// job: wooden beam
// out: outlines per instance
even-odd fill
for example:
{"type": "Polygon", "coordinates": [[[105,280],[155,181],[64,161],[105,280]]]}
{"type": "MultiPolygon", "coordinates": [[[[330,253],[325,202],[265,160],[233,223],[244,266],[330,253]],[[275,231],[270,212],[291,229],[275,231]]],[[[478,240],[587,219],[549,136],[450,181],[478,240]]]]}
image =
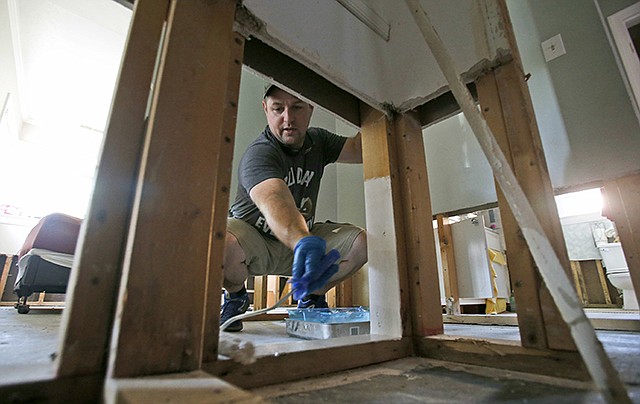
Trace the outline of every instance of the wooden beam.
{"type": "Polygon", "coordinates": [[[218,209],[224,209],[223,187],[229,188],[228,173],[220,168],[230,166],[232,153],[222,154],[233,141],[233,126],[228,116],[237,104],[237,82],[229,81],[242,66],[237,62],[234,47],[242,46],[232,29],[236,5],[236,0],[207,1],[173,1],[169,12],[166,34],[151,112],[127,251],[111,354],[110,376],[118,378],[196,370],[201,366],[205,315],[218,328],[222,259],[215,249],[221,249],[225,235],[218,217],[218,209]],[[205,313],[207,286],[217,297],[217,303],[209,301],[210,311],[205,313]]]}
{"type": "Polygon", "coordinates": [[[66,404],[71,402],[84,403],[94,403],[101,402],[104,380],[104,374],[98,374],[70,377],[41,378],[38,380],[29,380],[29,376],[33,377],[33,367],[30,375],[25,375],[26,378],[15,384],[5,384],[0,386],[0,401],[8,403],[39,403],[66,404]]]}
{"type": "Polygon", "coordinates": [[[336,307],[353,307],[353,278],[348,278],[343,281],[335,287],[336,291],[336,307]]]}
{"type": "Polygon", "coordinates": [[[404,226],[404,252],[406,259],[410,299],[410,314],[414,336],[424,336],[444,333],[443,325],[436,251],[424,144],[421,126],[417,112],[409,111],[395,117],[392,135],[395,139],[398,157],[396,161],[398,165],[397,169],[404,226]]]}
{"type": "Polygon", "coordinates": [[[579,261],[571,261],[570,263],[572,271],[574,281],[578,297],[580,298],[583,306],[587,305],[589,301],[588,292],[584,279],[581,267],[579,261]]]}
{"type": "MultiPolygon", "coordinates": [[[[418,114],[421,126],[424,127],[432,125],[457,114],[461,113],[461,110],[453,95],[449,90],[443,94],[416,107],[414,109],[418,114]]],[[[477,99],[477,92],[475,82],[467,83],[467,88],[474,98],[477,99]]]]}
{"type": "Polygon", "coordinates": [[[353,344],[329,348],[319,348],[296,352],[281,352],[269,356],[259,357],[256,362],[250,365],[242,365],[231,360],[210,362],[203,364],[203,370],[241,388],[248,389],[297,380],[374,364],[406,357],[411,353],[411,340],[406,339],[390,340],[353,344]]]}
{"type": "MultiPolygon", "coordinates": [[[[202,360],[207,361],[217,357],[218,340],[220,316],[220,293],[222,289],[224,253],[234,149],[235,132],[244,46],[245,40],[240,34],[226,31],[228,22],[224,19],[234,15],[232,8],[236,0],[225,0],[216,5],[215,18],[205,24],[218,24],[222,26],[211,33],[211,40],[216,42],[212,49],[214,65],[210,72],[217,80],[216,85],[220,90],[226,89],[218,98],[215,93],[210,94],[211,100],[221,107],[223,114],[214,118],[221,120],[220,124],[212,127],[215,139],[213,144],[215,156],[215,163],[210,174],[214,194],[210,203],[213,210],[210,226],[207,292],[205,307],[203,354],[202,360]]],[[[205,125],[203,132],[208,131],[205,125]]],[[[207,80],[213,80],[207,76],[207,80]]]]}
{"type": "Polygon", "coordinates": [[[606,214],[615,224],[623,249],[636,295],[640,299],[640,186],[640,174],[635,174],[612,180],[606,181],[604,185],[604,195],[606,203],[606,214]]]}
{"type": "Polygon", "coordinates": [[[392,123],[384,113],[367,107],[363,107],[361,132],[362,136],[364,183],[367,229],[369,283],[369,299],[371,318],[371,333],[389,335],[395,337],[412,335],[411,325],[410,296],[405,249],[404,227],[401,203],[400,181],[397,169],[397,151],[393,143],[396,137],[393,131],[392,123]]]}
{"type": "Polygon", "coordinates": [[[195,371],[187,373],[171,374],[153,377],[108,380],[105,386],[104,402],[108,404],[120,403],[141,404],[172,403],[180,402],[187,403],[213,403],[217,402],[238,403],[265,403],[266,401],[260,397],[200,371],[195,371]]]}
{"type": "Polygon", "coordinates": [[[437,220],[439,244],[443,269],[443,283],[444,283],[446,306],[451,313],[447,312],[447,314],[453,314],[457,315],[461,313],[460,308],[460,297],[459,292],[457,271],[456,267],[452,233],[448,217],[443,215],[437,215],[437,220]]]}
{"type": "MultiPolygon", "coordinates": [[[[480,102],[484,116],[513,171],[522,187],[568,275],[572,279],[568,258],[542,148],[522,70],[513,61],[478,79],[477,85],[480,102]]],[[[574,350],[575,346],[569,332],[537,270],[527,244],[503,193],[497,185],[498,201],[501,213],[511,280],[518,309],[519,326],[523,346],[530,347],[574,350]]]]}
{"type": "Polygon", "coordinates": [[[277,83],[281,84],[287,88],[356,126],[361,126],[360,111],[360,101],[357,97],[342,89],[299,62],[275,49],[256,38],[245,41],[244,58],[243,62],[246,66],[277,83]]]}
{"type": "Polygon", "coordinates": [[[393,123],[383,113],[363,107],[362,134],[369,259],[370,304],[372,317],[378,319],[372,323],[372,333],[395,335],[401,331],[403,336],[415,335],[419,336],[443,333],[443,327],[432,217],[421,127],[416,112],[396,115],[393,123]]]}
{"type": "Polygon", "coordinates": [[[101,373],[106,369],[106,357],[112,326],[131,211],[140,156],[144,139],[145,114],[163,26],[166,16],[168,1],[138,0],[135,6],[108,122],[96,177],[92,200],[82,225],[66,296],[66,304],[61,323],[61,336],[59,340],[58,374],[62,376],[101,373]]]}
{"type": "Polygon", "coordinates": [[[268,288],[267,275],[263,276],[254,276],[254,285],[253,306],[254,310],[263,309],[267,307],[267,298],[268,288]]]}
{"type": "Polygon", "coordinates": [[[518,344],[505,341],[481,339],[467,339],[450,336],[434,336],[421,339],[419,355],[424,357],[499,369],[501,371],[516,371],[577,380],[589,380],[590,376],[578,352],[568,351],[558,351],[523,347],[518,344]]]}
{"type": "Polygon", "coordinates": [[[0,299],[4,293],[5,288],[8,277],[13,259],[14,256],[9,254],[2,254],[2,255],[5,259],[2,271],[0,275],[0,299]]]}

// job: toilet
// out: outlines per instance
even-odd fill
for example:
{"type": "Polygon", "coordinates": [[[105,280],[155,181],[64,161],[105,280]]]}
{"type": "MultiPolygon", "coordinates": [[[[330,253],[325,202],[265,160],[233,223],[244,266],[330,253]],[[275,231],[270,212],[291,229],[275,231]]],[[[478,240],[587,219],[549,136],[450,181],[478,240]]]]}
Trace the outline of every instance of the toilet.
{"type": "Polygon", "coordinates": [[[634,290],[628,267],[621,244],[619,243],[603,243],[598,245],[603,262],[606,269],[606,274],[611,284],[623,291],[623,308],[626,310],[639,310],[638,300],[634,290]]]}

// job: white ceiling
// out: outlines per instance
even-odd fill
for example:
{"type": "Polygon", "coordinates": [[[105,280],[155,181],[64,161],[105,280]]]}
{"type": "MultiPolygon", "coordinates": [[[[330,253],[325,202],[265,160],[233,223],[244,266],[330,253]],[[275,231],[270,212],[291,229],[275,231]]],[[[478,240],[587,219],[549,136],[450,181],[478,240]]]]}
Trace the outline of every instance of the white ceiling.
{"type": "MultiPolygon", "coordinates": [[[[402,110],[412,108],[442,93],[448,85],[404,1],[396,0],[268,0],[244,0],[243,3],[252,14],[264,23],[262,31],[254,33],[262,40],[318,72],[337,85],[376,107],[391,104],[402,110]],[[378,16],[389,25],[389,38],[387,42],[339,3],[347,2],[378,16]]],[[[436,29],[455,62],[460,73],[469,71],[485,61],[493,61],[496,56],[496,50],[490,46],[486,38],[488,28],[485,24],[486,7],[491,8],[491,2],[463,0],[422,0],[421,4],[428,13],[436,29]]],[[[493,29],[492,40],[501,44],[503,34],[501,29],[493,29]]]]}
{"type": "MultiPolygon", "coordinates": [[[[77,125],[103,131],[132,11],[112,0],[0,0],[8,3],[15,58],[17,87],[23,120],[41,125],[77,125]]],[[[375,106],[391,104],[402,109],[418,105],[444,90],[446,83],[403,2],[382,0],[344,0],[368,9],[389,25],[390,41],[383,40],[336,1],[298,0],[244,0],[243,4],[265,23],[264,33],[275,41],[268,42],[313,68],[335,83],[375,106]]],[[[423,1],[423,5],[433,18],[435,25],[459,66],[460,71],[467,71],[481,61],[492,58],[486,42],[478,39],[485,37],[479,4],[466,0],[450,0],[446,2],[423,1]]]]}
{"type": "Polygon", "coordinates": [[[130,10],[111,0],[8,0],[12,39],[15,59],[17,87],[23,120],[41,126],[80,126],[103,131],[105,126],[131,14],[130,10]]]}

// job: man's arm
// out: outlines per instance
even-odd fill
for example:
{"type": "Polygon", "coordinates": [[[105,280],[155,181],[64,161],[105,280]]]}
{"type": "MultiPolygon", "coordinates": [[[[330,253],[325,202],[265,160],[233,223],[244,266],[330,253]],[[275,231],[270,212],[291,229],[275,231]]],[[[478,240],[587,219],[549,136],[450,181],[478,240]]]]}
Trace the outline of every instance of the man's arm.
{"type": "Polygon", "coordinates": [[[278,239],[293,250],[297,242],[302,238],[310,235],[304,218],[297,208],[294,200],[288,188],[283,180],[278,178],[272,178],[261,182],[253,187],[250,191],[250,196],[265,218],[270,228],[278,239]]]}
{"type": "Polygon", "coordinates": [[[354,137],[347,139],[339,156],[336,162],[343,163],[362,163],[362,153],[361,134],[359,131],[358,134],[354,137]]]}

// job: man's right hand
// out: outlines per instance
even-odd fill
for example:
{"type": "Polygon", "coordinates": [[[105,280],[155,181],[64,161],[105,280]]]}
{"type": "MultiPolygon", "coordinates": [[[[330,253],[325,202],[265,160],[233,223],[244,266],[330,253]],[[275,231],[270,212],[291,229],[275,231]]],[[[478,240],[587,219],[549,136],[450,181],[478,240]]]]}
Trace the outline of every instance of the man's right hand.
{"type": "Polygon", "coordinates": [[[294,290],[293,298],[298,300],[310,293],[324,286],[328,281],[338,270],[338,266],[336,261],[341,257],[337,250],[332,250],[325,256],[326,244],[325,239],[315,236],[308,236],[299,240],[294,247],[294,255],[292,271],[292,286],[294,290]]]}

